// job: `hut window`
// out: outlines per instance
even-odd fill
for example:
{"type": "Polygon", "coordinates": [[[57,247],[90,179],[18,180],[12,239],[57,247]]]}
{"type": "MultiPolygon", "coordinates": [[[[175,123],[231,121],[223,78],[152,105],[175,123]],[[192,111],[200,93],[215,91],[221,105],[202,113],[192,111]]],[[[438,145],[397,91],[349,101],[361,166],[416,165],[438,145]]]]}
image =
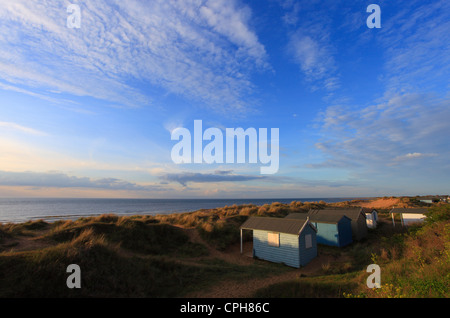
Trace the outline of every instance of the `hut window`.
{"type": "Polygon", "coordinates": [[[305,248],[311,248],[312,246],[312,238],[311,234],[307,234],[306,236],[305,234],[305,248]]]}
{"type": "Polygon", "coordinates": [[[270,246],[279,247],[279,233],[268,233],[268,245],[270,246]]]}

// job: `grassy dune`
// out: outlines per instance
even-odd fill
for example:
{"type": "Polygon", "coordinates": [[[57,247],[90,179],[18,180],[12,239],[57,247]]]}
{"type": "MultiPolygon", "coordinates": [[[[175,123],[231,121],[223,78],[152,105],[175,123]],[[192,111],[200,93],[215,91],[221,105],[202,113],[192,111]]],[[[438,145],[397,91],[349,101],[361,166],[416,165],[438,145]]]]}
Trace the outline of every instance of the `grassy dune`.
{"type": "MultiPolygon", "coordinates": [[[[239,244],[239,226],[251,215],[282,217],[292,212],[305,212],[312,208],[319,208],[327,206],[326,202],[282,204],[277,202],[261,206],[245,205],[168,215],[119,217],[115,215],[104,215],[71,221],[59,221],[52,223],[41,221],[0,225],[0,297],[183,297],[213,288],[226,282],[238,284],[286,274],[295,277],[298,270],[281,265],[246,258],[246,262],[239,261],[244,257],[234,250],[239,244]],[[69,289],[66,285],[68,264],[78,264],[81,269],[81,289],[69,289]]],[[[450,226],[449,222],[450,208],[446,205],[434,208],[427,224],[411,228],[408,232],[390,227],[388,218],[377,230],[370,230],[369,238],[342,249],[320,246],[320,253],[330,261],[321,265],[314,275],[302,275],[253,291],[251,296],[266,297],[448,297],[450,226]],[[382,289],[368,290],[365,286],[366,273],[364,268],[373,262],[382,266],[382,289]]],[[[342,206],[354,204],[350,201],[329,206],[342,206]]]]}
{"type": "MultiPolygon", "coordinates": [[[[177,215],[178,222],[173,219],[169,222],[163,221],[167,216],[142,216],[120,217],[113,215],[102,215],[98,217],[82,218],[76,221],[60,221],[53,223],[39,221],[16,224],[4,224],[0,226],[0,297],[179,297],[225,279],[238,280],[248,278],[269,276],[284,269],[278,264],[254,264],[247,267],[226,262],[209,257],[209,249],[223,244],[221,240],[213,240],[211,246],[192,241],[186,231],[181,226],[185,220],[185,216],[177,215]],[[67,274],[66,269],[69,264],[77,264],[81,267],[82,289],[68,289],[66,285],[67,274]]],[[[218,222],[213,233],[226,233],[227,224],[241,225],[230,219],[225,223],[218,222]]],[[[197,215],[188,217],[194,219],[197,215]]],[[[206,212],[198,212],[202,215],[206,212]]]]}
{"type": "Polygon", "coordinates": [[[369,230],[369,236],[367,240],[353,244],[343,249],[339,253],[348,255],[350,262],[336,262],[323,266],[323,275],[312,277],[306,277],[277,284],[257,291],[254,296],[261,297],[332,297],[365,298],[450,298],[450,205],[442,205],[431,208],[426,222],[420,225],[412,226],[406,231],[398,227],[394,230],[390,225],[386,214],[384,214],[385,222],[375,230],[369,230]],[[378,264],[381,269],[381,288],[367,289],[366,281],[369,275],[366,270],[368,264],[378,264]]]}

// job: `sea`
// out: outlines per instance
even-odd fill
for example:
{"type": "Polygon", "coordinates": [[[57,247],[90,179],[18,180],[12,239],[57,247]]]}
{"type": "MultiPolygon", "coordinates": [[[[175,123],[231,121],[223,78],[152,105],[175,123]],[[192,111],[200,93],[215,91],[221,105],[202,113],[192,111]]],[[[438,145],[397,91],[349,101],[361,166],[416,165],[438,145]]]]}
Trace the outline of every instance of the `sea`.
{"type": "Polygon", "coordinates": [[[59,220],[74,220],[85,217],[97,216],[103,214],[115,214],[120,216],[165,214],[190,212],[202,209],[209,209],[227,206],[246,204],[262,205],[274,202],[289,203],[293,201],[310,202],[317,202],[322,200],[329,203],[351,200],[357,198],[291,198],[259,199],[120,199],[98,198],[0,198],[0,223],[20,223],[29,221],[42,220],[49,222],[53,222],[59,220]]]}

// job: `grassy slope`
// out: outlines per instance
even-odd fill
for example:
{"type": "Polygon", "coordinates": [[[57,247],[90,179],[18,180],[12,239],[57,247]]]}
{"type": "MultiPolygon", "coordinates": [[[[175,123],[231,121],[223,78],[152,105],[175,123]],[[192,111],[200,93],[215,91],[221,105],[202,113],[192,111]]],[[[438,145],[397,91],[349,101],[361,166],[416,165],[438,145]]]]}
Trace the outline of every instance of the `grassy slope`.
{"type": "MultiPolygon", "coordinates": [[[[294,202],[289,205],[276,203],[259,207],[251,205],[237,206],[172,215],[120,217],[110,215],[81,219],[77,221],[61,221],[50,224],[41,221],[0,225],[0,297],[179,297],[226,280],[244,280],[269,276],[283,271],[285,267],[280,265],[255,261],[250,265],[239,265],[208,257],[209,248],[223,250],[239,241],[239,226],[250,215],[281,217],[291,212],[305,212],[312,208],[323,207],[326,203],[315,203],[307,204],[294,202]],[[82,289],[72,289],[66,288],[66,267],[70,264],[79,264],[82,271],[82,289]],[[209,246],[192,240],[181,227],[194,227],[209,246]],[[25,241],[36,244],[23,252],[20,248],[25,241]]],[[[371,232],[366,241],[353,244],[343,249],[320,247],[322,252],[336,257],[336,261],[322,267],[322,275],[314,277],[301,277],[296,280],[277,284],[256,292],[255,297],[339,297],[343,296],[388,297],[406,296],[413,297],[448,297],[448,288],[449,274],[449,207],[438,208],[432,215],[428,224],[405,233],[396,233],[386,224],[371,232]],[[381,265],[383,289],[369,290],[365,286],[366,273],[365,269],[371,262],[381,265]]]]}
{"type": "Polygon", "coordinates": [[[204,261],[208,254],[207,247],[199,243],[192,242],[182,229],[159,221],[150,217],[119,217],[111,215],[104,215],[99,217],[49,224],[42,221],[3,225],[1,230],[6,238],[0,246],[4,250],[0,254],[0,297],[179,297],[188,293],[215,283],[222,279],[241,279],[271,275],[276,264],[257,264],[250,266],[241,266],[217,260],[204,261]],[[65,281],[70,274],[65,272],[69,264],[78,264],[81,269],[81,289],[68,289],[65,281]],[[23,251],[19,251],[22,241],[39,243],[41,247],[23,251]]]}
{"type": "Polygon", "coordinates": [[[255,297],[340,297],[401,298],[406,297],[411,298],[427,298],[450,297],[450,205],[432,208],[426,224],[409,228],[407,232],[396,233],[388,223],[376,230],[370,230],[369,237],[366,241],[355,243],[341,251],[351,257],[351,263],[334,263],[324,269],[325,274],[321,276],[300,278],[293,281],[280,283],[255,292],[255,297]],[[366,285],[366,280],[370,274],[366,272],[367,265],[372,263],[380,265],[381,271],[381,288],[369,289],[366,285]]]}

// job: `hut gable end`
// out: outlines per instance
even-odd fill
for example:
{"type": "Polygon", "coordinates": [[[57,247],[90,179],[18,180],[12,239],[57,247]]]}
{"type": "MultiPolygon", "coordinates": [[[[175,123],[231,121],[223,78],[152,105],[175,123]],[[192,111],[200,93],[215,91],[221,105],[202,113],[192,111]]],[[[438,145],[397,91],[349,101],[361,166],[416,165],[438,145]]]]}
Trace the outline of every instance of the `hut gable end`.
{"type": "Polygon", "coordinates": [[[273,262],[286,264],[286,265],[298,268],[305,265],[317,256],[317,246],[316,237],[317,229],[310,222],[307,218],[303,220],[269,217],[251,217],[241,225],[241,254],[242,252],[242,230],[253,230],[253,256],[262,259],[273,262]]]}

